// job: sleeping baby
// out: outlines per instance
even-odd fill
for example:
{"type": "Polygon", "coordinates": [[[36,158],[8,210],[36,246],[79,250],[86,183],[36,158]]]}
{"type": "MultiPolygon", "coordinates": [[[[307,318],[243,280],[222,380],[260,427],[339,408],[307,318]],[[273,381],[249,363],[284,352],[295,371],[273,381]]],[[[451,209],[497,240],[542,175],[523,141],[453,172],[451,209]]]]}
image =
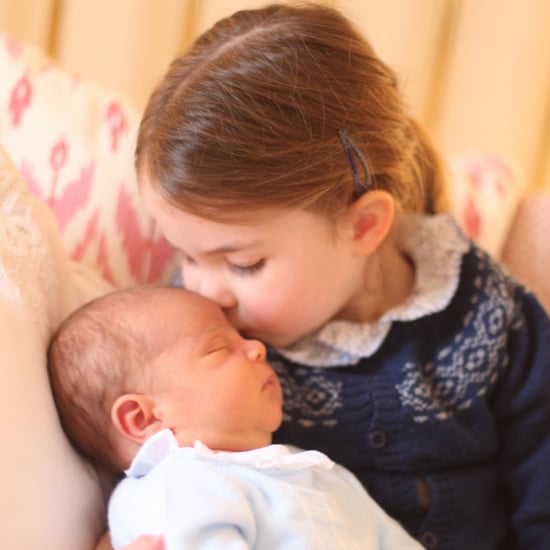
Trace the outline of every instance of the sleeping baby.
{"type": "Polygon", "coordinates": [[[276,375],[266,360],[265,347],[260,341],[244,339],[229,323],[219,306],[182,288],[142,287],[114,292],[87,304],[67,318],[54,336],[49,348],[48,365],[52,388],[63,427],[76,448],[100,468],[125,475],[110,497],[108,517],[112,543],[116,550],[143,534],[163,535],[167,550],[186,548],[327,549],[418,549],[422,548],[373,501],[353,475],[321,453],[271,443],[272,434],[282,422],[282,390],[276,375]]]}

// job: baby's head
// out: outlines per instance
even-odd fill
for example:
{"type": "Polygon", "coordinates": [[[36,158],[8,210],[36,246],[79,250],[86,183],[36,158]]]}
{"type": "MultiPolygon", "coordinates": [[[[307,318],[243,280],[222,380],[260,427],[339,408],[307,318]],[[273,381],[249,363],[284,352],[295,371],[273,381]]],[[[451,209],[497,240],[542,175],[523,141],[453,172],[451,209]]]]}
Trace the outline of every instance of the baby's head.
{"type": "Polygon", "coordinates": [[[265,348],[260,342],[243,339],[229,323],[220,308],[206,299],[182,289],[159,287],[143,287],[115,292],[91,302],[75,312],[61,326],[51,341],[48,357],[50,380],[63,427],[76,447],[97,465],[116,471],[126,469],[140,445],[149,437],[161,429],[171,429],[180,445],[192,445],[195,440],[200,440],[211,448],[227,450],[246,450],[269,444],[282,419],[282,398],[280,386],[272,369],[265,361],[265,348]]]}

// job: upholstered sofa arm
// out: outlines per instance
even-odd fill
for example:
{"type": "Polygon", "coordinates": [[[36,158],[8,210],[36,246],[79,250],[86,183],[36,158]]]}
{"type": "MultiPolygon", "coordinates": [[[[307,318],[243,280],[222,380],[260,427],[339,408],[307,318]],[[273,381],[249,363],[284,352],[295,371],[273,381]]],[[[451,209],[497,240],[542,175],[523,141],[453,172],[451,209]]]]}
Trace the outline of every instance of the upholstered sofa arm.
{"type": "Polygon", "coordinates": [[[502,262],[511,273],[519,280],[528,286],[537,296],[548,312],[550,311],[550,192],[539,192],[526,195],[521,201],[513,220],[504,245],[502,255],[502,262]]]}
{"type": "MultiPolygon", "coordinates": [[[[133,166],[133,149],[140,116],[124,98],[85,79],[72,76],[34,47],[18,43],[0,34],[0,245],[0,348],[4,354],[0,370],[2,432],[5,450],[0,515],[8,521],[1,538],[4,548],[39,548],[43,550],[89,550],[103,528],[103,507],[96,474],[70,447],[61,430],[49,390],[45,362],[46,343],[62,317],[89,298],[110,288],[167,280],[173,272],[174,257],[151,220],[141,208],[133,166]]],[[[503,255],[507,267],[548,300],[547,268],[550,263],[550,250],[543,239],[550,229],[533,229],[549,225],[549,198],[522,200],[525,192],[509,163],[495,156],[475,154],[449,159],[449,182],[454,213],[467,234],[499,258],[503,255]]]]}

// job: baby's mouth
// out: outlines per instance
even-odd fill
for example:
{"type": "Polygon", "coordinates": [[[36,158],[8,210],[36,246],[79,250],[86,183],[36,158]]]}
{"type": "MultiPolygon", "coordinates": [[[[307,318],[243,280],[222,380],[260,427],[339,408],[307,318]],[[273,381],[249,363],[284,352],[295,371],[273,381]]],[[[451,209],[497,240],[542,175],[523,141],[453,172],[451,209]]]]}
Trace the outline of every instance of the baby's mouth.
{"type": "Polygon", "coordinates": [[[275,375],[271,375],[266,381],[263,385],[262,388],[263,391],[268,390],[276,386],[277,384],[277,378],[275,375]]]}

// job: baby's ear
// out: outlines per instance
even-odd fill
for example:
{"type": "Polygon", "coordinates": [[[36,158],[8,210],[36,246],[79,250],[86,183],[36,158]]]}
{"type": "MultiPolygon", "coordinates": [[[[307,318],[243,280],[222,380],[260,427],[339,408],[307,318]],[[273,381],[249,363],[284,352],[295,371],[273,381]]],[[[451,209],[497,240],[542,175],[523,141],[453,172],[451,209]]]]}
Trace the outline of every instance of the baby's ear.
{"type": "Polygon", "coordinates": [[[154,407],[151,399],[144,395],[140,394],[125,394],[117,398],[111,409],[111,418],[117,430],[123,435],[131,440],[141,444],[154,433],[160,429],[158,420],[154,413],[154,407]]]}
{"type": "Polygon", "coordinates": [[[363,255],[368,255],[375,251],[384,240],[389,233],[393,223],[395,212],[395,205],[394,200],[390,194],[381,190],[374,190],[366,193],[357,199],[348,209],[348,215],[357,252],[363,255]]]}

